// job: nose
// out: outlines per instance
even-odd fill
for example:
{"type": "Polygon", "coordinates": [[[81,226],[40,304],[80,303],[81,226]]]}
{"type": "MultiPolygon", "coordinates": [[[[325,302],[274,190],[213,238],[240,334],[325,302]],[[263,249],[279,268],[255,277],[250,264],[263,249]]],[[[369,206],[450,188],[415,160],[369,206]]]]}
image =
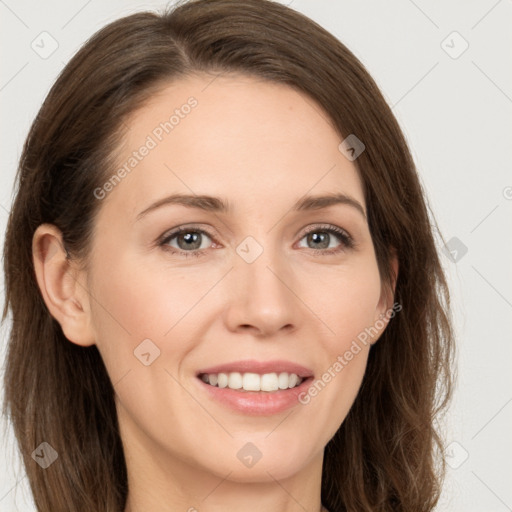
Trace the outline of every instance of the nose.
{"type": "Polygon", "coordinates": [[[229,285],[230,289],[228,294],[229,298],[225,311],[225,319],[228,329],[233,332],[253,331],[254,336],[267,337],[277,334],[281,331],[288,333],[296,329],[301,317],[301,300],[294,294],[293,276],[290,266],[285,262],[285,256],[267,248],[254,260],[250,263],[237,254],[234,260],[234,269],[230,272],[229,285]]]}

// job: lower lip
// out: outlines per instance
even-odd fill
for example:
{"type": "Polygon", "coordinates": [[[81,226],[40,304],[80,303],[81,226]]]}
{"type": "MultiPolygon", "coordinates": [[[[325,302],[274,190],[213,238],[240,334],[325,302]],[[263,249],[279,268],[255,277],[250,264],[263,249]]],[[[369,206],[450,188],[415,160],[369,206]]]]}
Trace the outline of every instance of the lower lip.
{"type": "Polygon", "coordinates": [[[305,379],[299,386],[292,388],[270,392],[240,391],[227,388],[221,388],[207,384],[199,378],[196,378],[201,387],[208,393],[210,397],[231,409],[245,414],[254,415],[271,415],[279,413],[299,404],[298,398],[300,394],[306,391],[314,377],[310,377],[305,379]]]}

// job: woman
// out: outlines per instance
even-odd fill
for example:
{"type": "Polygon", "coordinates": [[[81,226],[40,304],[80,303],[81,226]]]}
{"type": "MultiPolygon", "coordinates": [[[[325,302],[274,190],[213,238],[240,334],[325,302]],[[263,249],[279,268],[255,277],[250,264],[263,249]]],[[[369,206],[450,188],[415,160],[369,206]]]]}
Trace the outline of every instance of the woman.
{"type": "Polygon", "coordinates": [[[31,129],[22,154],[4,248],[6,292],[5,318],[10,307],[13,319],[6,366],[4,411],[13,423],[38,511],[262,510],[432,511],[438,500],[443,476],[442,441],[435,422],[451,395],[452,333],[447,285],[438,258],[426,204],[409,150],[395,118],[366,69],[344,45],[308,18],[280,4],[261,0],[198,0],[182,3],[165,14],[137,13],[110,24],[93,36],[66,66],[45,101],[31,129]]]}

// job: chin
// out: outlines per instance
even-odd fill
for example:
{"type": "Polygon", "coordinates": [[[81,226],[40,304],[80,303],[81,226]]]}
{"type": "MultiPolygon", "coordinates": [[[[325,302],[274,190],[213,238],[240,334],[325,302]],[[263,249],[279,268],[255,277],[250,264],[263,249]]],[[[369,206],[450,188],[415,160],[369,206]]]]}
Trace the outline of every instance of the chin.
{"type": "Polygon", "coordinates": [[[290,478],[302,469],[311,464],[315,456],[311,451],[304,451],[304,441],[297,440],[296,446],[290,446],[282,440],[290,437],[282,436],[277,445],[271,447],[271,443],[256,439],[252,442],[250,436],[245,436],[245,442],[235,443],[236,447],[232,450],[231,445],[223,454],[222,459],[213,457],[216,463],[209,466],[209,471],[223,478],[229,474],[228,480],[236,482],[268,483],[272,479],[280,480],[290,478]]]}

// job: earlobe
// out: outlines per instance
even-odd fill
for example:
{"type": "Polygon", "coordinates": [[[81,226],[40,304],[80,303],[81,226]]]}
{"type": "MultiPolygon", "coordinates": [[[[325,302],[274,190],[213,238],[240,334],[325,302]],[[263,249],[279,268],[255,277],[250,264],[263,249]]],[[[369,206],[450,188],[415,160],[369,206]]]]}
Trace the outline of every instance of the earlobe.
{"type": "Polygon", "coordinates": [[[72,260],[68,259],[60,230],[52,224],[40,224],[33,235],[32,246],[33,264],[38,285],[45,303],[50,313],[59,323],[66,338],[73,343],[83,346],[89,346],[95,344],[95,336],[91,329],[90,306],[89,297],[86,287],[82,284],[80,272],[73,267],[72,260]]]}

